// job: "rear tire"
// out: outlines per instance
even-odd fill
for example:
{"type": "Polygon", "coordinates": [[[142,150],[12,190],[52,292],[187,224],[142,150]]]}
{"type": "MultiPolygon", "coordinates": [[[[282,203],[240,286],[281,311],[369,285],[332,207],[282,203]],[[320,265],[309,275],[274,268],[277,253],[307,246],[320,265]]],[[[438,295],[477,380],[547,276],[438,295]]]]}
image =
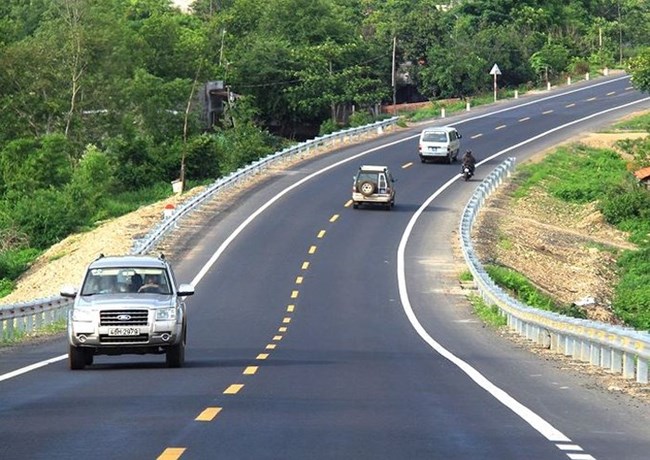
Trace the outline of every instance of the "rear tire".
{"type": "Polygon", "coordinates": [[[72,370],[81,370],[86,366],[87,362],[87,357],[89,354],[86,350],[69,344],[69,351],[68,355],[69,363],[69,368],[72,370]]]}

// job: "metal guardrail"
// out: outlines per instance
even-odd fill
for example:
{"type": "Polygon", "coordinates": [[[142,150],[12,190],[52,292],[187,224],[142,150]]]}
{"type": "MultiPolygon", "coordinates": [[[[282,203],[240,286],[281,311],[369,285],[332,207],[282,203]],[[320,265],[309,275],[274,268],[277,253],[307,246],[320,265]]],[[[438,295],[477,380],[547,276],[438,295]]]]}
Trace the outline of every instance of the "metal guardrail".
{"type": "Polygon", "coordinates": [[[563,354],[622,375],[626,378],[633,379],[640,383],[648,383],[648,365],[650,358],[650,334],[629,328],[605,324],[594,321],[567,317],[556,313],[539,310],[526,305],[512,298],[492,281],[484,269],[473,249],[471,238],[471,230],[478,214],[486,199],[513,172],[515,165],[515,158],[510,158],[495,169],[477,188],[465,208],[459,226],[462,253],[473,277],[473,281],[483,300],[491,305],[496,305],[507,320],[508,327],[529,340],[563,354]]]}
{"type": "MultiPolygon", "coordinates": [[[[343,130],[306,141],[274,153],[237,170],[226,176],[219,179],[200,194],[190,199],[175,209],[173,213],[158,224],[143,238],[135,241],[131,249],[131,254],[143,254],[152,249],[158,241],[176,226],[178,222],[204,203],[218,191],[226,189],[244,179],[271,167],[276,161],[298,155],[308,154],[316,150],[327,148],[332,149],[371,133],[380,135],[388,127],[397,124],[399,117],[392,117],[367,125],[343,130]]],[[[40,329],[55,322],[65,320],[73,300],[57,296],[11,305],[0,305],[0,341],[11,341],[40,329]]]]}

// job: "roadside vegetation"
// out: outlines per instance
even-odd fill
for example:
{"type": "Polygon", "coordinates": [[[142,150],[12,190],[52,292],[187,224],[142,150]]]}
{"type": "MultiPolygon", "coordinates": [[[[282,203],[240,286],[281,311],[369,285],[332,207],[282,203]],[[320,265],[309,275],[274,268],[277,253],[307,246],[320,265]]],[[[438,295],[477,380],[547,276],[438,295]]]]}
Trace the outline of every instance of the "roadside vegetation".
{"type": "Polygon", "coordinates": [[[12,290],[14,281],[47,248],[68,236],[171,195],[171,181],[181,180],[184,189],[214,181],[247,164],[305,138],[363,124],[388,116],[380,108],[395,101],[431,101],[431,108],[402,115],[407,122],[439,116],[442,107],[449,113],[492,101],[492,64],[499,63],[499,98],[548,84],[616,68],[630,71],[639,90],[650,87],[650,4],[633,0],[593,2],[466,0],[440,9],[438,1],[332,0],[195,0],[191,14],[184,14],[166,0],[6,0],[0,3],[0,261],[0,298],[12,290]],[[211,100],[206,83],[220,82],[220,100],[211,100]]]}

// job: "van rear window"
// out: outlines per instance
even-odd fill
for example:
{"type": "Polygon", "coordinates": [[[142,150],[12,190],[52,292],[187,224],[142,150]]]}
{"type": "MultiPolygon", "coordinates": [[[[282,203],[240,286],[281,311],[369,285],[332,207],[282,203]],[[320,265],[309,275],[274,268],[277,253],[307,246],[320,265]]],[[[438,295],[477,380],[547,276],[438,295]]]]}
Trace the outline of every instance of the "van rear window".
{"type": "Polygon", "coordinates": [[[423,136],[422,140],[426,142],[446,142],[447,138],[445,133],[425,133],[423,136]]]}

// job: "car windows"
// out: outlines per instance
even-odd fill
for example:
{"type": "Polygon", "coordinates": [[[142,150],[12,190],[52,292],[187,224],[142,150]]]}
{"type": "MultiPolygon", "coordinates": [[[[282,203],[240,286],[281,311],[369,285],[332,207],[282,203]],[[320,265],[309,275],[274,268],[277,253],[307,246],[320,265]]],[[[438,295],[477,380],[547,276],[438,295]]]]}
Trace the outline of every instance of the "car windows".
{"type": "Polygon", "coordinates": [[[422,137],[422,141],[427,142],[447,142],[447,138],[446,133],[442,132],[425,132],[422,137]]]}
{"type": "Polygon", "coordinates": [[[358,176],[357,182],[360,183],[368,181],[375,183],[377,182],[377,173],[373,172],[360,172],[358,176]]]}
{"type": "Polygon", "coordinates": [[[151,280],[158,286],[157,293],[168,295],[172,294],[171,283],[166,270],[162,268],[136,267],[120,267],[116,268],[103,269],[99,268],[89,270],[84,281],[81,291],[82,296],[105,294],[128,293],[137,293],[147,280],[151,280]]]}

